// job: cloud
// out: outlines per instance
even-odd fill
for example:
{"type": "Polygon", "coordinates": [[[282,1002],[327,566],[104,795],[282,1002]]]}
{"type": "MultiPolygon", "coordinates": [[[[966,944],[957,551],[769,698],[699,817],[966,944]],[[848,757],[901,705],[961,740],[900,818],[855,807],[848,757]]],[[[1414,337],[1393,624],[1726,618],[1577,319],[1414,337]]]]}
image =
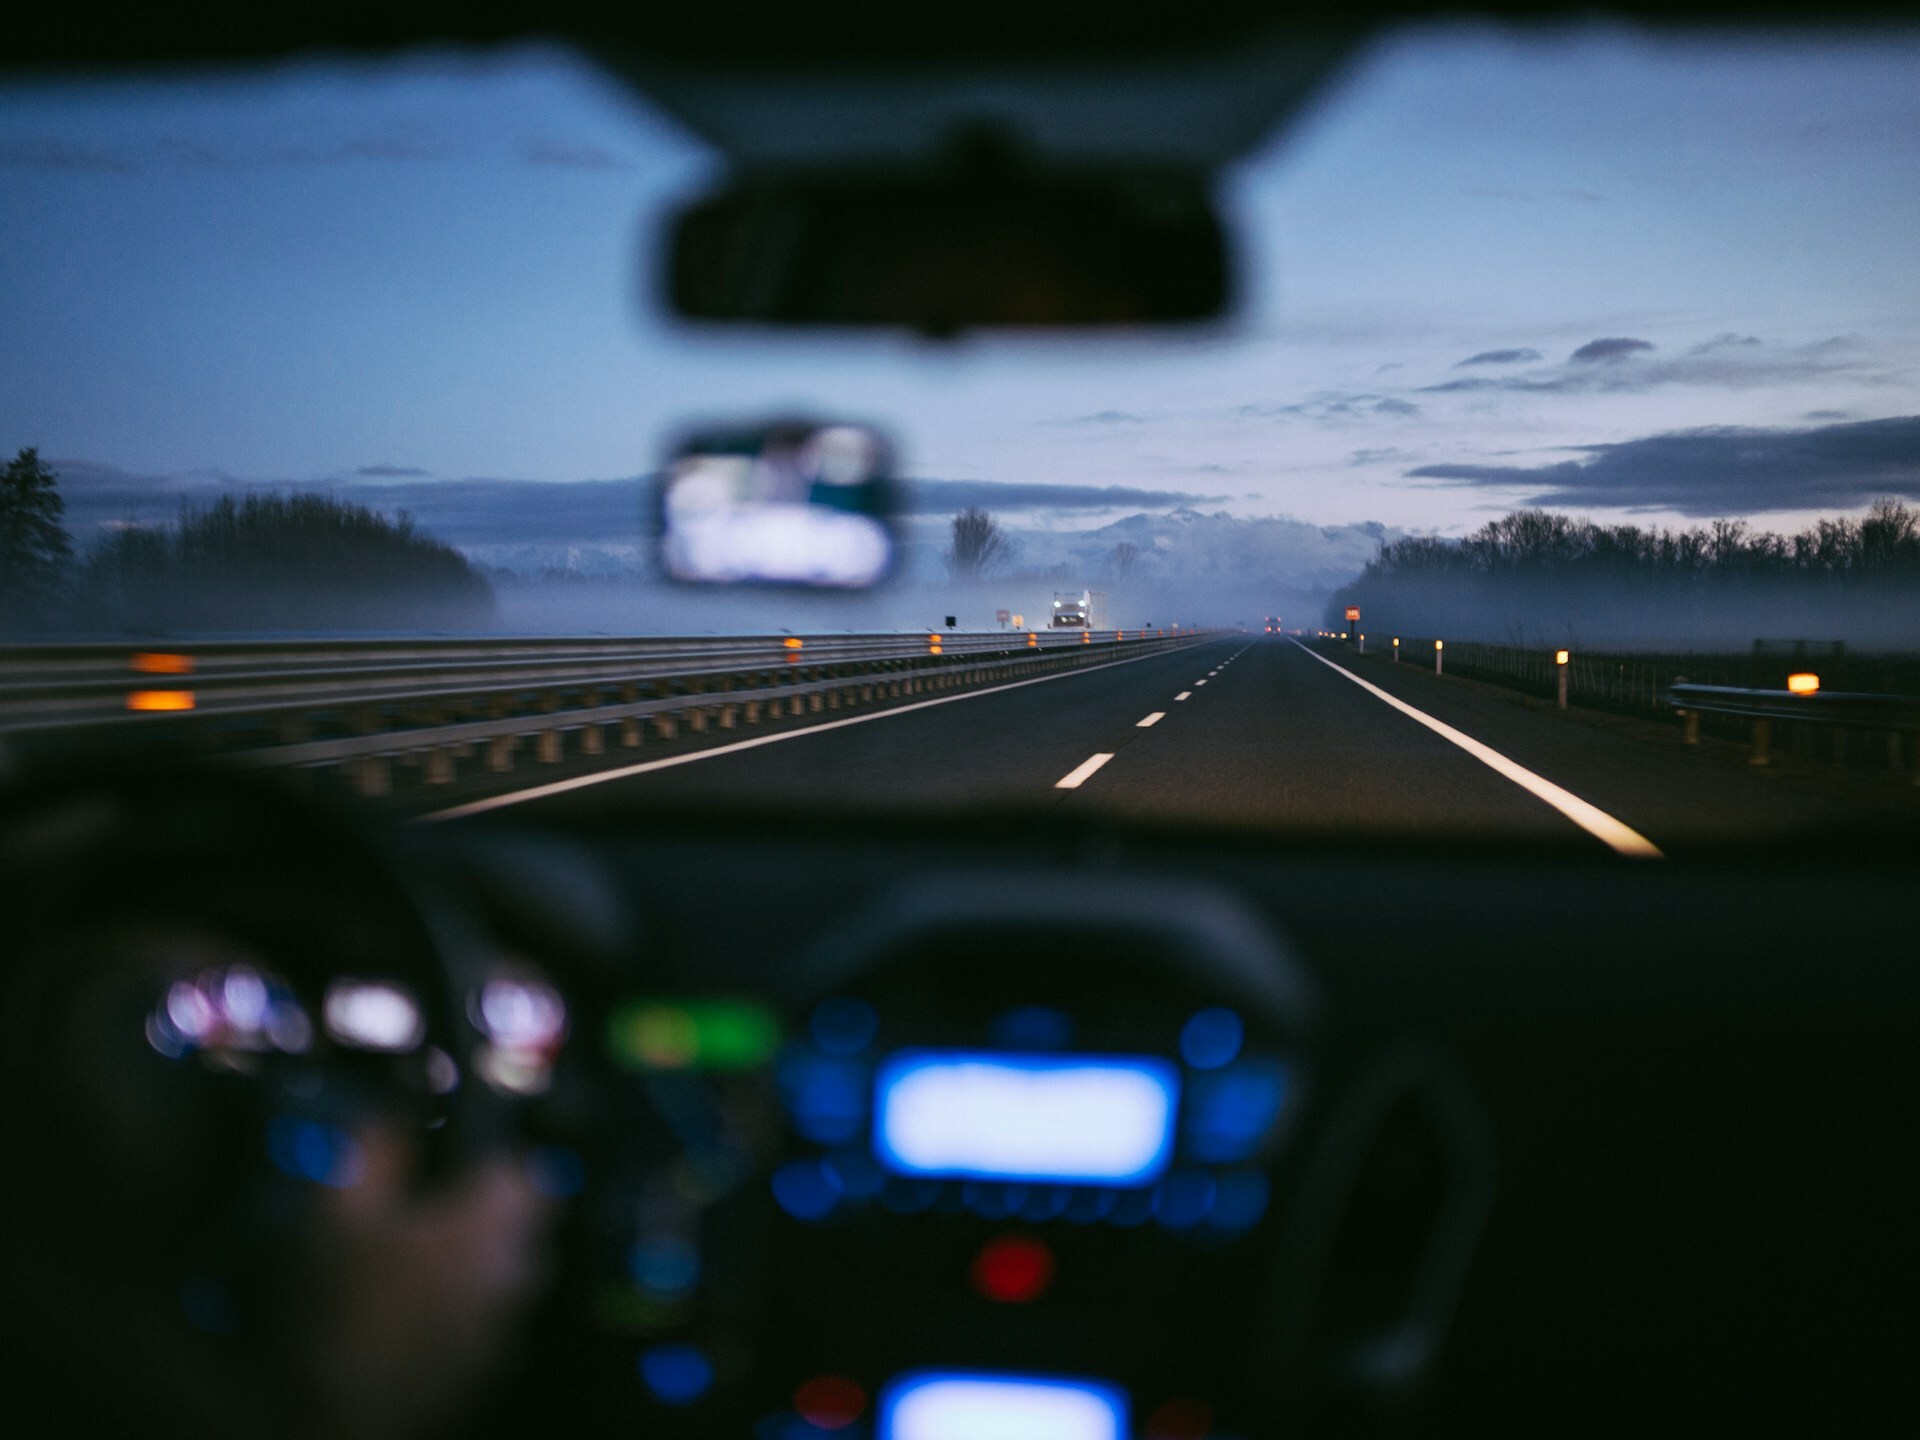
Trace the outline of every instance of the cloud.
{"type": "Polygon", "coordinates": [[[1533,467],[1433,464],[1407,471],[1407,477],[1448,481],[1471,486],[1530,490],[1524,503],[1551,506],[1594,506],[1646,510],[1673,510],[1691,516],[1717,516],[1814,509],[1856,508],[1883,494],[1920,499],[1920,415],[1798,429],[1707,428],[1658,434],[1624,442],[1578,447],[1586,458],[1533,467]]]}
{"type": "Polygon", "coordinates": [[[1109,409],[1088,414],[1036,422],[1048,426],[1089,426],[1134,425],[1147,423],[1148,417],[1138,413],[1109,409]]]}
{"type": "Polygon", "coordinates": [[[1500,365],[1540,361],[1543,357],[1540,351],[1530,348],[1504,348],[1480,352],[1459,362],[1454,368],[1463,368],[1480,365],[1500,365]]]}
{"type": "Polygon", "coordinates": [[[1725,333],[1669,357],[1654,357],[1651,343],[1620,336],[1596,340],[1580,347],[1563,363],[1510,374],[1461,377],[1422,387],[1415,393],[1507,393],[1530,394],[1639,393],[1667,387],[1746,389],[1845,378],[1871,383],[1891,378],[1873,355],[1849,337],[1836,337],[1790,348],[1771,347],[1752,336],[1725,333]]]}
{"type": "Polygon", "coordinates": [[[1281,404],[1248,403],[1237,407],[1233,413],[1242,419],[1304,419],[1320,421],[1365,418],[1369,416],[1412,417],[1423,413],[1417,403],[1373,392],[1321,391],[1296,402],[1281,404]]]}
{"type": "Polygon", "coordinates": [[[356,476],[374,478],[399,478],[428,476],[430,472],[422,468],[383,464],[376,464],[357,468],[354,473],[356,476]]]}
{"type": "Polygon", "coordinates": [[[1066,512],[1126,508],[1157,508],[1221,502],[1228,497],[1120,486],[1087,486],[1055,483],[917,479],[902,482],[907,514],[946,514],[975,505],[992,511],[1052,510],[1066,512]]]}
{"type": "Polygon", "coordinates": [[[1651,342],[1629,337],[1603,337],[1591,341],[1579,347],[1569,357],[1570,362],[1587,364],[1619,361],[1637,353],[1650,352],[1656,348],[1651,342]]]}

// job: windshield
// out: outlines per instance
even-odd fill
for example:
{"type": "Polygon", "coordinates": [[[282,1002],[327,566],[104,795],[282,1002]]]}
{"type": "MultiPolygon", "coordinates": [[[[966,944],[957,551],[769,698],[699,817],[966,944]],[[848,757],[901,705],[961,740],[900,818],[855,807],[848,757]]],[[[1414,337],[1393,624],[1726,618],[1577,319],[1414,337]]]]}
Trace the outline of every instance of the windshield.
{"type": "MultiPolygon", "coordinates": [[[[1597,839],[1625,852],[1911,819],[1920,745],[1920,267],[1920,38],[1906,32],[1748,38],[1456,27],[1403,30],[1367,48],[1298,116],[1220,174],[1243,302],[1231,321],[1109,338],[713,332],[668,317],[655,285],[666,215],[719,173],[721,159],[664,113],[569,52],[543,48],[123,79],[14,80],[0,94],[0,292],[6,664],[23,687],[84,662],[147,677],[112,688],[114,710],[210,708],[176,677],[302,642],[763,638],[772,660],[701,660],[696,683],[647,665],[515,705],[595,714],[552,733],[420,741],[412,771],[371,749],[301,759],[418,813],[454,813],[563,781],[611,806],[724,798],[840,808],[1047,804],[1261,830],[1597,839]],[[865,551],[834,590],[673,584],[656,553],[654,487],[687,434],[784,418],[873,428],[889,449],[898,503],[889,573],[865,551]],[[764,667],[832,656],[792,694],[769,690],[764,667]],[[750,730],[822,734],[737,755],[750,730]],[[1059,625],[1112,653],[1062,652],[1059,625]]],[[[55,702],[21,692],[2,733],[29,755],[55,702]]],[[[334,716],[283,725],[273,744],[315,744],[362,724],[334,716]]],[[[399,714],[389,687],[376,725],[428,724],[399,714]]],[[[491,699],[440,718],[481,723],[491,699]]]]}

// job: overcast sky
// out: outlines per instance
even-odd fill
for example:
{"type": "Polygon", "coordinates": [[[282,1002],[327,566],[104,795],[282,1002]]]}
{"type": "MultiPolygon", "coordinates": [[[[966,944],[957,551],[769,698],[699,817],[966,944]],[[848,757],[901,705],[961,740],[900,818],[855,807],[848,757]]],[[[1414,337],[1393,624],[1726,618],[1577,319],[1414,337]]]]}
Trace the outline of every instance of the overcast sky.
{"type": "MultiPolygon", "coordinates": [[[[1590,29],[1515,37],[1458,29],[1404,36],[1370,53],[1322,105],[1225,177],[1252,287],[1246,315],[1231,332],[1152,342],[714,340],[673,326],[648,303],[641,249],[667,206],[711,173],[711,159],[670,124],[569,57],[538,49],[476,62],[429,57],[370,68],[308,64],[249,78],[17,86],[0,92],[0,441],[136,486],[238,481],[380,485],[388,498],[436,483],[450,502],[482,481],[602,482],[651,470],[667,434],[689,419],[794,409],[880,421],[897,437],[907,472],[1022,505],[1020,524],[1083,527],[1182,502],[1230,514],[1459,533],[1522,501],[1657,521],[1746,513],[1782,528],[1889,493],[1920,493],[1920,32],[1736,45],[1590,29]],[[1076,500],[1057,486],[1123,487],[1076,500]]],[[[495,520],[543,493],[521,482],[493,497],[495,520]]],[[[608,491],[581,492],[581,513],[623,524],[608,491]]]]}

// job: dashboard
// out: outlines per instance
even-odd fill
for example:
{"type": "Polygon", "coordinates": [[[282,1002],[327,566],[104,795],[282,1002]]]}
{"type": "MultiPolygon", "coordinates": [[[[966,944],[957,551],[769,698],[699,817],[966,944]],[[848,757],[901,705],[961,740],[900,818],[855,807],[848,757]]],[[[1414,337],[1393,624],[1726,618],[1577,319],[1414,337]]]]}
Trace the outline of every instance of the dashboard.
{"type": "Polygon", "coordinates": [[[596,830],[464,832],[469,857],[549,845],[631,910],[605,1051],[593,1051],[598,1017],[582,1017],[583,1059],[607,1068],[589,1145],[665,1124],[673,1157],[590,1158],[589,1172],[634,1177],[600,1191],[573,1275],[575,1322],[543,1324],[528,1397],[579,1414],[630,1414],[650,1433],[931,1440],[952,1435],[1184,1438],[1529,1427],[1681,1429],[1739,1418],[1885,1413],[1919,1270],[1907,1215],[1920,1174],[1904,1136],[1920,1076],[1912,1045],[1920,987],[1904,957],[1904,855],[1728,855],[1719,862],[1630,866],[1570,852],[1328,850],[1014,817],[947,825],[684,814],[596,830]]]}
{"type": "MultiPolygon", "coordinates": [[[[1911,1218],[1920,1208],[1911,1126],[1919,1084],[1908,855],[1887,847],[1634,864],[1578,851],[1343,847],[1017,815],[948,820],[697,811],[554,825],[496,822],[388,829],[247,786],[176,789],[139,780],[82,853],[48,826],[0,835],[18,882],[25,838],[69,877],[14,911],[14,986],[37,929],[86,922],[94,959],[119,949],[190,977],[150,986],[139,1064],[264,1096],[199,1164],[264,1177],[248,1202],[357,1183],[347,1109],[374,1104],[427,1138],[428,1172],[507,1142],[527,1154],[558,1219],[550,1275],[511,1344],[502,1342],[460,1433],[877,1439],[1217,1440],[1283,1434],[1654,1431],[1873,1418],[1913,1408],[1903,1379],[1920,1271],[1911,1218]]],[[[130,1187],[73,1161],[73,1206],[107,1205],[130,1187]]],[[[10,1065],[33,1059],[19,1022],[46,989],[13,992],[10,1065]]],[[[229,1232],[242,1221],[204,1185],[185,1191],[229,1232]]],[[[165,1157],[125,1159],[157,1194],[165,1157]]]]}

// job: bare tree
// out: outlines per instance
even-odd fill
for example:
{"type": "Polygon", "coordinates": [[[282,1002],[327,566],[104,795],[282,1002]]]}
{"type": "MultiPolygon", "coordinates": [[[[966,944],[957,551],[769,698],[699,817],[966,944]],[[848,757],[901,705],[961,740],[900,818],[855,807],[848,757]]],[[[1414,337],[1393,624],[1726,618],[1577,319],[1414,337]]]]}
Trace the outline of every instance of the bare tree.
{"type": "Polygon", "coordinates": [[[1123,540],[1115,545],[1110,552],[1112,570],[1117,579],[1124,581],[1128,579],[1143,553],[1141,547],[1134,542],[1123,540]]]}
{"type": "Polygon", "coordinates": [[[970,507],[958,513],[952,520],[951,542],[944,555],[950,574],[957,580],[976,579],[1010,556],[1013,544],[990,513],[978,507],[970,507]]]}

